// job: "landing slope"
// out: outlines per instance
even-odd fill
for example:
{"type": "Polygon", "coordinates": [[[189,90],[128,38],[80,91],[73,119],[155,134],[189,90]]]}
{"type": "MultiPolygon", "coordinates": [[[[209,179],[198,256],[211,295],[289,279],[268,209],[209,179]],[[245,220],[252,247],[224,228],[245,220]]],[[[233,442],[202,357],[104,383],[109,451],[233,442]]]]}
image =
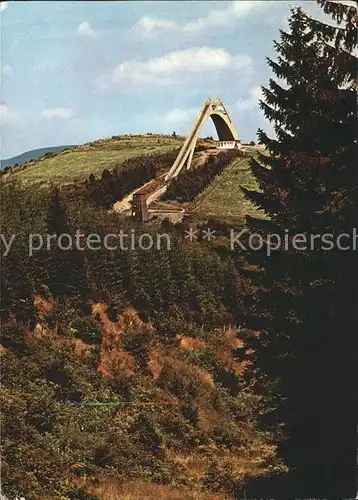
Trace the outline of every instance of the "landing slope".
{"type": "Polygon", "coordinates": [[[246,157],[235,160],[225,168],[222,174],[215,178],[213,182],[199,195],[191,207],[189,211],[201,217],[212,217],[225,221],[236,220],[244,223],[245,215],[259,216],[264,217],[263,212],[259,211],[254,205],[244,198],[241,187],[252,189],[257,189],[257,185],[251,173],[249,165],[249,158],[246,157]]]}

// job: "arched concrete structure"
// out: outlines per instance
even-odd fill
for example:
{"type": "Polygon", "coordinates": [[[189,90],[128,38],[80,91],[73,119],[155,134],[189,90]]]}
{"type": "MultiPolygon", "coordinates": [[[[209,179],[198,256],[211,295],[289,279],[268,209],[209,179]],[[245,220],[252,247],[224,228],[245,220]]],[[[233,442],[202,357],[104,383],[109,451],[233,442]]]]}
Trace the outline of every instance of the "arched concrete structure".
{"type": "Polygon", "coordinates": [[[193,155],[201,127],[210,117],[214,124],[220,141],[233,141],[240,142],[237,132],[229,115],[221,99],[217,98],[215,99],[209,99],[205,101],[195,121],[193,126],[184,143],[173,165],[166,176],[165,180],[169,180],[177,176],[186,163],[186,169],[190,168],[193,155]]]}
{"type": "Polygon", "coordinates": [[[237,137],[236,138],[232,129],[227,122],[225,115],[222,114],[218,112],[215,113],[211,114],[210,117],[212,119],[220,141],[233,141],[238,140],[237,137]]]}
{"type": "Polygon", "coordinates": [[[171,179],[176,177],[185,165],[188,170],[190,168],[195,148],[201,127],[211,117],[217,132],[219,141],[230,143],[230,147],[237,147],[241,148],[240,141],[234,125],[224,105],[221,100],[218,98],[205,101],[195,121],[193,126],[184,143],[174,163],[167,174],[159,179],[155,179],[138,190],[133,194],[132,209],[132,216],[137,218],[142,221],[147,221],[150,217],[149,204],[156,200],[166,191],[171,179]]]}

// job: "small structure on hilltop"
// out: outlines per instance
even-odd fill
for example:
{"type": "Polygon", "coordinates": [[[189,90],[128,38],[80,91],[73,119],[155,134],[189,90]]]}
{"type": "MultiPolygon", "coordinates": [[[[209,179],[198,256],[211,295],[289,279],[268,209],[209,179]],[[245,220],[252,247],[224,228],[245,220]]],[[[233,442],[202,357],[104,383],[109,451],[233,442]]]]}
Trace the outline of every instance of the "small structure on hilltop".
{"type": "Polygon", "coordinates": [[[186,169],[190,169],[193,156],[201,127],[210,118],[212,119],[218,135],[219,142],[231,142],[235,143],[235,147],[241,143],[235,127],[228,112],[220,98],[213,99],[209,98],[204,103],[174,163],[165,178],[167,181],[176,177],[186,164],[186,169]]]}
{"type": "Polygon", "coordinates": [[[231,149],[240,149],[242,148],[241,143],[240,141],[217,141],[216,146],[219,149],[224,149],[222,150],[231,149]]]}

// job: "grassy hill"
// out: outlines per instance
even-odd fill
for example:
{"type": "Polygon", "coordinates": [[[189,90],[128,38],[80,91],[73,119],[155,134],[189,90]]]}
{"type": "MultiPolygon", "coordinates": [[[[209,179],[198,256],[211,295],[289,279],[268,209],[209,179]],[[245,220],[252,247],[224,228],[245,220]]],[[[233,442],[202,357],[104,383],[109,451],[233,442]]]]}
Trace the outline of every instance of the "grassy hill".
{"type": "Polygon", "coordinates": [[[0,169],[3,169],[7,167],[11,167],[17,165],[22,165],[32,160],[35,160],[39,158],[44,156],[45,154],[62,152],[63,150],[75,148],[75,145],[62,145],[64,146],[49,147],[32,150],[21,154],[11,158],[1,160],[0,169]]]}
{"type": "Polygon", "coordinates": [[[29,162],[22,167],[14,169],[6,176],[6,180],[17,180],[26,185],[43,185],[51,182],[61,185],[88,178],[89,174],[100,175],[104,169],[111,169],[119,165],[129,158],[167,152],[179,147],[184,139],[168,136],[147,135],[149,136],[123,136],[100,140],[66,151],[61,152],[50,157],[44,157],[29,162]]]}
{"type": "MultiPolygon", "coordinates": [[[[104,169],[110,170],[123,164],[127,159],[160,154],[178,149],[183,142],[183,138],[160,135],[130,135],[128,136],[117,136],[96,141],[80,146],[76,146],[69,150],[54,152],[48,151],[40,158],[28,161],[25,165],[13,168],[2,177],[4,181],[17,180],[26,187],[53,184],[60,185],[66,185],[87,179],[91,173],[100,178],[104,169]]],[[[251,203],[244,199],[241,187],[253,188],[257,187],[249,169],[249,158],[245,157],[234,161],[200,194],[192,204],[186,207],[195,218],[211,217],[227,221],[233,220],[243,222],[246,214],[254,215],[259,213],[251,203]]],[[[257,154],[258,147],[246,147],[249,155],[257,154]]]]}
{"type": "Polygon", "coordinates": [[[256,183],[252,176],[249,166],[249,158],[239,158],[226,167],[222,174],[215,178],[213,182],[199,195],[191,207],[190,212],[203,217],[213,217],[224,220],[238,220],[243,222],[246,214],[256,216],[261,213],[254,205],[244,198],[241,187],[252,189],[257,189],[256,183]]]}

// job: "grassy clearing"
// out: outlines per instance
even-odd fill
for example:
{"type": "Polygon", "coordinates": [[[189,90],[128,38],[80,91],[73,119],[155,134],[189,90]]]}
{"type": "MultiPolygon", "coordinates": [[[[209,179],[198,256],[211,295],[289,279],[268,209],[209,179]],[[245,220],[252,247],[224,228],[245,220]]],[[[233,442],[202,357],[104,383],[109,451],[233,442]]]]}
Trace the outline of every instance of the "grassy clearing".
{"type": "Polygon", "coordinates": [[[121,484],[115,481],[108,480],[97,487],[90,491],[103,500],[118,500],[119,498],[123,500],[137,500],[141,499],[156,500],[226,500],[226,496],[179,490],[168,485],[163,485],[153,484],[137,481],[129,482],[125,484],[121,484]]]}
{"type": "Polygon", "coordinates": [[[54,156],[40,159],[29,163],[24,169],[15,171],[9,175],[7,180],[18,180],[26,185],[41,185],[51,183],[60,185],[88,178],[89,174],[100,175],[105,168],[110,170],[119,165],[129,158],[166,152],[179,147],[182,139],[163,136],[134,136],[130,138],[101,140],[69,151],[65,151],[54,156]]]}
{"type": "Polygon", "coordinates": [[[248,158],[241,158],[234,161],[226,167],[223,173],[214,179],[213,183],[199,195],[191,207],[190,212],[201,217],[212,217],[223,220],[234,220],[244,222],[246,214],[247,215],[264,217],[264,213],[256,208],[254,205],[245,199],[240,187],[244,187],[250,189],[257,189],[257,185],[250,171],[248,158]]]}

